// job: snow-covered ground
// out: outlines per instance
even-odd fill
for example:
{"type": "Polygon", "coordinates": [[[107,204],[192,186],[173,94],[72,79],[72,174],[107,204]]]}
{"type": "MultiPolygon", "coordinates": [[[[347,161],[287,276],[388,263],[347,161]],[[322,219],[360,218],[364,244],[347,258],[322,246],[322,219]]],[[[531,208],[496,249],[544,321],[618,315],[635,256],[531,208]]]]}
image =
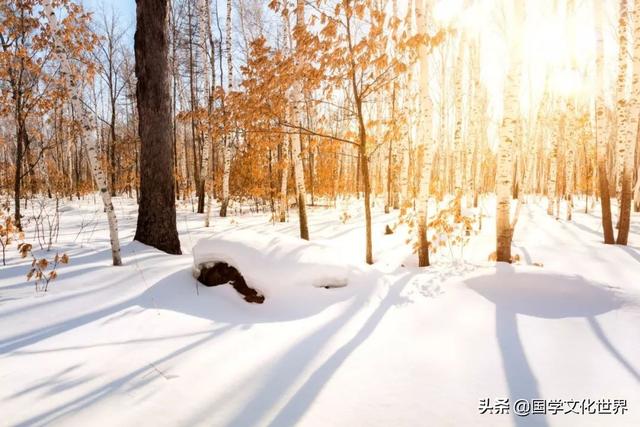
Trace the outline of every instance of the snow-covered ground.
{"type": "MultiPolygon", "coordinates": [[[[60,238],[53,250],[66,251],[72,259],[46,293],[37,293],[25,277],[28,264],[10,247],[7,267],[0,267],[0,425],[55,425],[352,426],[496,426],[517,425],[564,426],[639,426],[640,418],[640,217],[634,215],[629,247],[602,245],[598,214],[579,213],[585,206],[578,202],[573,223],[548,217],[542,204],[530,203],[523,209],[514,240],[514,252],[522,256],[518,265],[496,265],[486,260],[494,245],[493,217],[483,218],[483,230],[465,249],[465,262],[453,262],[446,251],[436,257],[432,268],[418,269],[407,245],[404,225],[391,235],[384,235],[384,225],[396,223],[397,213],[383,214],[379,205],[374,210],[374,266],[364,265],[364,231],[359,200],[338,208],[309,208],[312,247],[323,254],[309,256],[309,247],[281,234],[296,237],[298,225],[294,210],[290,223],[272,225],[267,214],[244,213],[215,219],[208,230],[186,204],[178,209],[178,224],[184,256],[169,256],[133,241],[136,207],[131,200],[116,199],[123,247],[124,267],[111,267],[105,216],[92,198],[79,202],[66,202],[62,210],[60,238]],[[192,248],[203,238],[221,242],[231,229],[237,241],[232,252],[253,239],[253,254],[244,254],[243,265],[250,265],[248,275],[259,281],[268,298],[263,305],[247,304],[230,286],[198,287],[192,273],[192,248]],[[627,413],[594,415],[561,414],[572,405],[565,403],[559,414],[515,416],[480,413],[481,399],[500,399],[550,399],[575,400],[626,399],[627,413]],[[312,286],[314,258],[348,277],[348,287],[326,289],[312,286]],[[309,286],[304,286],[305,268],[309,271],[309,286]],[[352,217],[342,222],[344,210],[352,217]]],[[[36,241],[30,228],[26,240],[36,241]]]]}

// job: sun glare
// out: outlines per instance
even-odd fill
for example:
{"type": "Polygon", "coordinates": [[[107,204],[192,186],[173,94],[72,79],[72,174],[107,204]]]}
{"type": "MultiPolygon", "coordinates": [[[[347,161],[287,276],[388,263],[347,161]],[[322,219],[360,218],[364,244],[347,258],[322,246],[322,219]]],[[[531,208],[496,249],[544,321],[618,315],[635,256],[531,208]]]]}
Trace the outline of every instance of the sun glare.
{"type": "Polygon", "coordinates": [[[443,24],[448,25],[452,24],[461,14],[463,10],[463,0],[439,0],[435,5],[433,11],[433,15],[435,20],[443,24]]]}

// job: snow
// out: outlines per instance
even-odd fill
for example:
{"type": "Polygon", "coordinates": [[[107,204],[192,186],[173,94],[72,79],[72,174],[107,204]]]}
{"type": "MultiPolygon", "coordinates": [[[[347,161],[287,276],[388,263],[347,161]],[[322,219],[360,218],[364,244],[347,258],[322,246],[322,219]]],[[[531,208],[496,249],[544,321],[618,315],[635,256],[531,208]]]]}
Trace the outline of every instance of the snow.
{"type": "MultiPolygon", "coordinates": [[[[505,265],[486,261],[494,246],[494,218],[484,217],[482,233],[472,237],[461,262],[444,250],[429,269],[419,269],[405,242],[407,229],[401,224],[392,235],[384,236],[384,225],[397,223],[397,212],[383,214],[378,203],[373,210],[374,266],[365,265],[361,200],[346,201],[338,208],[309,208],[310,243],[294,239],[299,228],[293,210],[290,223],[270,223],[268,213],[232,212],[230,218],[213,218],[211,229],[204,228],[202,216],[192,213],[190,204],[179,205],[178,223],[184,256],[170,256],[133,241],[136,203],[125,199],[115,199],[122,241],[124,267],[111,267],[107,225],[99,200],[66,201],[61,216],[61,234],[52,251],[66,251],[72,259],[46,293],[35,293],[33,284],[25,282],[26,264],[11,246],[7,266],[0,269],[0,407],[3,425],[160,425],[251,426],[255,425],[480,426],[640,426],[640,217],[634,214],[629,247],[602,245],[598,213],[583,214],[584,203],[577,203],[572,223],[546,216],[544,201],[532,201],[523,208],[514,237],[514,252],[521,255],[521,264],[505,265]],[[480,399],[627,399],[628,412],[623,415],[479,415],[480,399]],[[233,263],[269,295],[263,305],[247,304],[230,286],[202,287],[193,276],[194,262],[215,257],[233,263]],[[345,279],[348,286],[329,289],[313,287],[328,279],[345,279]],[[352,216],[344,224],[340,218],[344,210],[352,216]]],[[[487,200],[481,211],[489,215],[493,204],[487,200]]],[[[26,239],[38,243],[29,225],[26,239]]]]}
{"type": "MultiPolygon", "coordinates": [[[[341,287],[347,285],[349,272],[356,268],[345,263],[326,245],[307,241],[278,233],[259,233],[252,230],[235,230],[216,234],[210,237],[199,240],[193,248],[194,268],[193,276],[198,278],[202,266],[225,262],[239,270],[249,285],[268,298],[279,296],[295,304],[291,299],[301,287],[341,287]]],[[[320,291],[316,290],[311,292],[311,297],[316,296],[320,291]]]]}

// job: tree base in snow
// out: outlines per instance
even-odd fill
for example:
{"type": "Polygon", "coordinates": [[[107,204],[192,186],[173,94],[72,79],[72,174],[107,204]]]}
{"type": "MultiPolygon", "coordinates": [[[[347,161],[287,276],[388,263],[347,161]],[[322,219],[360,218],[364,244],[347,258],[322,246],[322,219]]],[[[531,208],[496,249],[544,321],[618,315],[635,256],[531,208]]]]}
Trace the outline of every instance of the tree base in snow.
{"type": "Polygon", "coordinates": [[[245,280],[237,269],[223,262],[219,262],[210,267],[203,267],[198,278],[199,282],[208,287],[216,286],[228,283],[232,285],[236,291],[242,295],[247,302],[260,304],[264,302],[264,296],[260,294],[254,289],[248,286],[245,280]]]}

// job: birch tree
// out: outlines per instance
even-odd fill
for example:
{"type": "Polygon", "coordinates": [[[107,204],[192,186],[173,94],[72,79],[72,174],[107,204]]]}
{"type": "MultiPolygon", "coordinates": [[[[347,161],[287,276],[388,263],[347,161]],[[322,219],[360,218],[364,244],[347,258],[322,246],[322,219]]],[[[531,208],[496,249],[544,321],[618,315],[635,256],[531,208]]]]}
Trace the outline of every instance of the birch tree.
{"type": "Polygon", "coordinates": [[[510,15],[512,21],[505,24],[506,36],[510,54],[503,92],[504,101],[503,116],[500,132],[500,140],[497,153],[496,200],[496,261],[501,262],[511,262],[511,247],[512,231],[510,221],[510,213],[513,175],[512,168],[512,154],[516,129],[519,118],[519,107],[518,92],[520,73],[517,55],[518,55],[519,43],[514,31],[508,29],[519,26],[521,14],[519,10],[520,4],[512,4],[513,10],[510,15]]]}
{"type": "Polygon", "coordinates": [[[83,130],[87,135],[85,139],[87,153],[91,166],[92,173],[102,199],[107,216],[108,222],[113,265],[117,266],[122,264],[117,221],[115,211],[107,185],[107,180],[101,168],[97,153],[96,141],[88,134],[93,131],[91,121],[82,104],[81,99],[82,95],[81,91],[82,87],[75,74],[66,51],[63,38],[60,34],[60,26],[54,10],[52,0],[45,0],[43,5],[52,33],[54,45],[53,52],[62,65],[61,71],[68,87],[72,91],[71,100],[74,109],[77,113],[83,130]]]}
{"type": "Polygon", "coordinates": [[[614,244],[614,239],[611,212],[608,177],[607,172],[607,141],[608,137],[607,114],[605,98],[604,73],[604,50],[603,27],[603,12],[601,2],[596,1],[594,4],[594,20],[596,24],[596,127],[597,161],[598,177],[601,205],[601,214],[604,237],[604,243],[609,244],[614,244]]]}
{"type": "Polygon", "coordinates": [[[628,105],[627,121],[621,124],[624,126],[623,135],[618,137],[625,149],[618,149],[619,160],[622,164],[622,170],[620,207],[619,229],[616,243],[622,245],[627,245],[630,226],[632,191],[633,177],[635,154],[634,150],[637,143],[638,133],[638,126],[640,115],[640,4],[637,0],[634,4],[632,17],[633,39],[632,88],[631,86],[632,93],[628,105]]]}
{"type": "Polygon", "coordinates": [[[429,51],[426,43],[427,25],[427,0],[416,0],[416,17],[417,33],[425,38],[418,48],[419,72],[420,116],[419,120],[420,126],[419,143],[422,148],[424,159],[423,168],[419,176],[419,192],[417,204],[418,228],[418,260],[421,267],[429,265],[429,250],[427,236],[429,191],[433,162],[434,141],[432,137],[433,127],[433,108],[429,90],[429,51]]]}
{"type": "MultiPolygon", "coordinates": [[[[300,132],[295,132],[291,138],[291,151],[294,173],[295,185],[297,193],[297,204],[299,215],[300,238],[309,240],[309,233],[306,209],[306,189],[305,187],[301,145],[301,137],[300,132]]],[[[292,43],[292,49],[295,53],[298,45],[302,39],[303,31],[305,31],[304,10],[304,0],[297,0],[295,12],[296,22],[294,30],[294,35],[292,43]]],[[[303,89],[301,85],[297,84],[294,86],[292,95],[293,99],[293,119],[298,126],[302,125],[303,121],[303,89]]]]}
{"type": "MultiPolygon", "coordinates": [[[[223,140],[223,170],[222,193],[222,198],[220,212],[220,217],[226,217],[229,201],[229,186],[231,163],[231,143],[233,136],[233,132],[228,129],[225,133],[223,140]]],[[[227,93],[230,94],[233,89],[233,69],[232,46],[232,0],[227,0],[226,7],[226,24],[225,29],[226,33],[225,44],[225,52],[227,63],[227,93]]]]}

